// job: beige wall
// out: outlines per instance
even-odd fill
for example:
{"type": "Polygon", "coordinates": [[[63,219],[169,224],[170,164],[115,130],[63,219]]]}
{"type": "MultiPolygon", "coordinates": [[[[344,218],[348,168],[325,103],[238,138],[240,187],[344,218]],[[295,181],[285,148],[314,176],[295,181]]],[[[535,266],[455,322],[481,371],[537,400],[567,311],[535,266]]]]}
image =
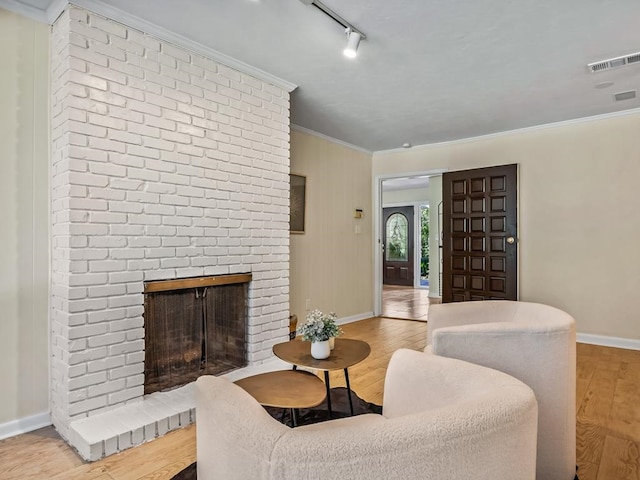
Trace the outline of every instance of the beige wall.
{"type": "Polygon", "coordinates": [[[640,174],[640,113],[506,134],[496,136],[419,148],[400,152],[378,153],[373,155],[373,175],[393,174],[442,168],[456,170],[511,163],[519,163],[519,268],[521,300],[547,303],[564,309],[576,317],[578,332],[640,340],[640,255],[638,247],[640,235],[640,203],[638,195],[640,174]]]}
{"type": "Polygon", "coordinates": [[[0,359],[0,424],[48,411],[49,374],[48,369],[48,112],[48,27],[7,11],[0,8],[0,200],[0,359]]]}
{"type": "Polygon", "coordinates": [[[335,311],[339,318],[349,317],[373,311],[372,236],[372,204],[371,155],[337,144],[316,136],[293,130],[291,134],[291,173],[306,176],[306,225],[304,234],[290,234],[290,311],[302,321],[306,314],[306,300],[310,299],[310,309],[316,308],[324,312],[335,311]],[[364,209],[364,218],[355,220],[353,211],[357,208],[364,209]],[[355,234],[356,226],[362,233],[355,234]]]}

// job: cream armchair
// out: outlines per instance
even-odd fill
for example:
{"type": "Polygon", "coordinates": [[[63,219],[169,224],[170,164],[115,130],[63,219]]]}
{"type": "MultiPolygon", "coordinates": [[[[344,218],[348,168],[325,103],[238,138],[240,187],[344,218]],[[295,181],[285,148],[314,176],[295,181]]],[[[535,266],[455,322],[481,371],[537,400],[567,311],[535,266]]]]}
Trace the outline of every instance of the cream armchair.
{"type": "Polygon", "coordinates": [[[426,351],[441,356],[459,359],[499,370],[517,378],[532,388],[537,398],[539,410],[537,457],[537,480],[571,480],[575,477],[576,454],[576,339],[574,319],[566,313],[550,306],[533,303],[506,301],[483,301],[434,305],[429,307],[427,342],[426,351]]]}
{"type": "Polygon", "coordinates": [[[477,480],[532,480],[535,476],[537,406],[532,390],[516,379],[500,372],[457,360],[438,357],[410,350],[400,350],[394,353],[387,371],[382,415],[371,414],[339,419],[292,429],[276,421],[245,391],[222,377],[203,376],[196,381],[197,419],[197,463],[199,480],[270,479],[284,480],[323,479],[376,480],[403,479],[440,480],[473,478],[477,480]]]}

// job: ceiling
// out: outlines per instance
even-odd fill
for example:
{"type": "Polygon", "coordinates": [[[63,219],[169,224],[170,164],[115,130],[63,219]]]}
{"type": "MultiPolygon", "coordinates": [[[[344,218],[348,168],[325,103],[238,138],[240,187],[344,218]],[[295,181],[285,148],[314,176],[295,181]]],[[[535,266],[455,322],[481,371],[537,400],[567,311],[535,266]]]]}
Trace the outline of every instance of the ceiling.
{"type": "MultiPolygon", "coordinates": [[[[91,0],[90,4],[107,4],[299,86],[292,92],[291,119],[294,124],[371,151],[399,148],[405,143],[416,145],[442,142],[626,110],[640,107],[640,98],[615,102],[613,94],[640,88],[640,63],[599,73],[588,73],[587,63],[640,51],[639,0],[349,0],[326,0],[322,2],[366,34],[355,60],[341,55],[346,41],[344,28],[316,8],[294,0],[91,0]]],[[[19,0],[37,9],[46,10],[51,0],[19,0]]]]}

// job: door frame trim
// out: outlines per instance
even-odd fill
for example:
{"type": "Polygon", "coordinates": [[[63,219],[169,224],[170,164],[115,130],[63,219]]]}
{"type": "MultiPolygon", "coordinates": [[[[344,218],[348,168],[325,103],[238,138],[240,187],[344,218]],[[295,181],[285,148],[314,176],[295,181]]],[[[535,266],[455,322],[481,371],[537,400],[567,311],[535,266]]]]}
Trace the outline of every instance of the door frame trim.
{"type": "Polygon", "coordinates": [[[373,180],[374,213],[373,230],[373,240],[374,290],[374,315],[377,316],[381,314],[382,310],[382,260],[381,254],[382,236],[382,182],[385,180],[419,176],[431,176],[440,175],[450,170],[447,169],[432,169],[428,170],[376,175],[373,180]]]}

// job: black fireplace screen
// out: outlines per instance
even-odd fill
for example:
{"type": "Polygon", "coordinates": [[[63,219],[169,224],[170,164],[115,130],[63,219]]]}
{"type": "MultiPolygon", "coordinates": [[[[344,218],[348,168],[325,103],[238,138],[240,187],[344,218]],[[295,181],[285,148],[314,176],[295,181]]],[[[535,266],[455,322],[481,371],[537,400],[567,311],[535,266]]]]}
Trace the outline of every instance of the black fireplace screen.
{"type": "Polygon", "coordinates": [[[246,366],[247,283],[230,285],[212,286],[146,293],[144,310],[145,326],[145,394],[168,389],[186,384],[205,374],[216,375],[246,366]]]}

